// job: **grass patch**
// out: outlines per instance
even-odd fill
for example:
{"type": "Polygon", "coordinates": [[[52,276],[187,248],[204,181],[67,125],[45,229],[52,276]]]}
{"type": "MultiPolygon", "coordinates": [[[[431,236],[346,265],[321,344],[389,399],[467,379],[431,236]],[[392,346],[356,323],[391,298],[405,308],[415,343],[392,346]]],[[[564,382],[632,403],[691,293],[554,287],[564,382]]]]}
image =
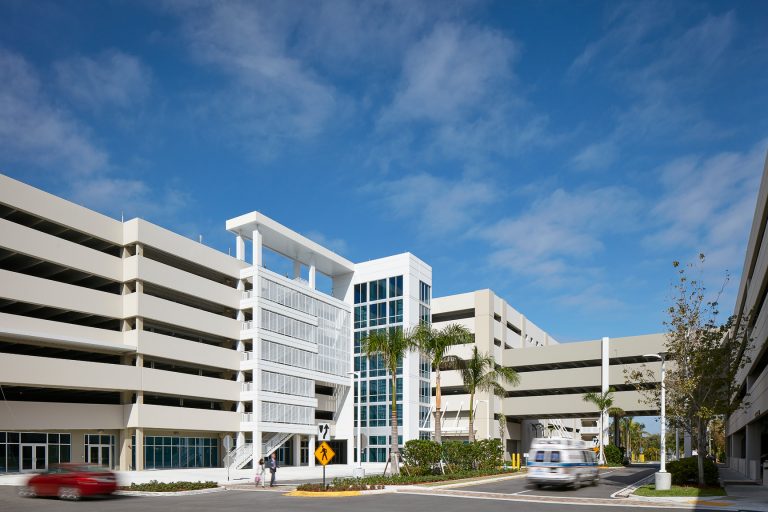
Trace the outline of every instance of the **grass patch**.
{"type": "Polygon", "coordinates": [[[672,485],[669,490],[656,490],[654,484],[650,484],[641,487],[634,491],[634,494],[638,496],[659,497],[698,497],[721,496],[726,496],[725,488],[719,487],[710,487],[684,486],[672,485]]]}
{"type": "Polygon", "coordinates": [[[122,487],[121,489],[130,491],[153,492],[176,492],[214,488],[219,487],[217,483],[212,481],[200,482],[194,482],[182,481],[166,483],[162,483],[155,480],[149,481],[151,482],[139,484],[133,483],[128,487],[122,487]]]}

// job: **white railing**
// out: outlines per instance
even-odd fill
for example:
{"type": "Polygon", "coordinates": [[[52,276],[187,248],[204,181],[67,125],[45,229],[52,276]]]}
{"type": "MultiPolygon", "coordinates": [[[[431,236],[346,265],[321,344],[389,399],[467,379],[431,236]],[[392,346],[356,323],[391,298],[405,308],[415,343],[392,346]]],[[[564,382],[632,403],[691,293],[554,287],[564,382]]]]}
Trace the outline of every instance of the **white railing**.
{"type": "Polygon", "coordinates": [[[254,420],[254,416],[252,412],[246,412],[242,414],[241,422],[246,422],[246,423],[255,421],[254,420]]]}
{"type": "Polygon", "coordinates": [[[248,290],[243,292],[242,297],[243,300],[247,300],[252,298],[255,296],[254,291],[255,290],[248,290]]]}
{"type": "Polygon", "coordinates": [[[309,281],[301,277],[295,277],[293,280],[296,282],[301,284],[307,287],[309,287],[309,281]]]}
{"type": "Polygon", "coordinates": [[[241,359],[245,361],[255,359],[255,353],[252,351],[243,351],[245,352],[241,352],[241,359]]]}
{"type": "Polygon", "coordinates": [[[245,392],[249,392],[254,390],[254,383],[252,382],[242,382],[241,387],[241,391],[245,392]]]}
{"type": "Polygon", "coordinates": [[[276,433],[264,443],[262,445],[262,457],[268,457],[288,440],[288,439],[294,435],[291,433],[276,433]]]}
{"type": "Polygon", "coordinates": [[[245,443],[228,453],[225,458],[225,464],[232,469],[239,469],[246,465],[253,457],[253,443],[245,443]]]}
{"type": "Polygon", "coordinates": [[[243,322],[242,321],[241,330],[249,330],[253,328],[254,328],[254,322],[251,320],[243,322]]]}

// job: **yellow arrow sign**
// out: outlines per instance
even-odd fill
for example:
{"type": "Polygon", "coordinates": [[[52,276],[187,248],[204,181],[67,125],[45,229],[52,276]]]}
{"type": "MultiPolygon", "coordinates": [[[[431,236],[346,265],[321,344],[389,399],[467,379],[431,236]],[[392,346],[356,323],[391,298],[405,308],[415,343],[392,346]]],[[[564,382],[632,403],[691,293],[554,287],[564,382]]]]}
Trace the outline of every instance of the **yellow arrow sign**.
{"type": "Polygon", "coordinates": [[[322,442],[315,451],[314,454],[317,460],[320,464],[324,466],[328,464],[332,460],[335,455],[335,453],[327,442],[322,442]]]}

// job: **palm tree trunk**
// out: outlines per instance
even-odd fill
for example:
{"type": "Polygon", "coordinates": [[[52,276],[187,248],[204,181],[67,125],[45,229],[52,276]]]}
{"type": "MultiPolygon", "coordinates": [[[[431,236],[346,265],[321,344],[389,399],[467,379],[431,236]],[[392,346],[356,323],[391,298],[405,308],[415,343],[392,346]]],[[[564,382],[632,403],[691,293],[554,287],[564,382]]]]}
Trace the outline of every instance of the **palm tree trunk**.
{"type": "Polygon", "coordinates": [[[474,413],[473,409],[474,403],[474,391],[470,392],[469,415],[469,426],[468,439],[470,443],[475,441],[474,426],[474,413]]]}
{"type": "Polygon", "coordinates": [[[391,444],[390,453],[391,473],[393,475],[399,475],[399,470],[398,427],[396,403],[396,368],[391,369],[391,419],[391,444]]]}
{"type": "Polygon", "coordinates": [[[440,372],[439,367],[435,369],[436,383],[436,404],[434,418],[435,423],[434,426],[434,441],[441,445],[441,385],[440,372]]]}
{"type": "Polygon", "coordinates": [[[602,410],[600,414],[599,429],[599,456],[598,460],[599,464],[605,464],[604,451],[603,445],[604,441],[603,428],[603,421],[604,415],[602,410]]]}

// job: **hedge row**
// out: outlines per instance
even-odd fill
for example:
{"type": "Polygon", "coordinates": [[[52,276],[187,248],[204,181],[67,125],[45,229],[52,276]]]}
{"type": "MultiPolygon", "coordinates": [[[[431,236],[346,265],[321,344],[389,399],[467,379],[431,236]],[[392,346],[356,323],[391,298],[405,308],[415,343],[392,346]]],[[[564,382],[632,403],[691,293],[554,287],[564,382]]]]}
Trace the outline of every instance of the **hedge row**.
{"type": "Polygon", "coordinates": [[[413,440],[406,442],[402,454],[406,473],[425,475],[437,473],[439,469],[439,464],[441,460],[446,464],[446,471],[453,473],[461,471],[482,470],[490,470],[501,466],[503,462],[503,453],[501,441],[497,439],[486,439],[468,443],[457,441],[445,441],[442,445],[430,440],[413,440]]]}
{"type": "Polygon", "coordinates": [[[336,491],[380,489],[387,485],[408,485],[446,481],[507,473],[511,472],[498,469],[486,469],[484,470],[458,471],[450,474],[415,475],[402,473],[396,476],[373,475],[362,478],[335,478],[327,489],[323,489],[321,484],[301,484],[296,489],[300,491],[336,491]]]}
{"type": "Polygon", "coordinates": [[[162,483],[155,480],[146,483],[137,484],[135,483],[124,489],[132,491],[155,492],[173,492],[195,490],[214,488],[218,487],[217,483],[213,481],[199,482],[194,482],[182,481],[166,483],[162,483]]]}

